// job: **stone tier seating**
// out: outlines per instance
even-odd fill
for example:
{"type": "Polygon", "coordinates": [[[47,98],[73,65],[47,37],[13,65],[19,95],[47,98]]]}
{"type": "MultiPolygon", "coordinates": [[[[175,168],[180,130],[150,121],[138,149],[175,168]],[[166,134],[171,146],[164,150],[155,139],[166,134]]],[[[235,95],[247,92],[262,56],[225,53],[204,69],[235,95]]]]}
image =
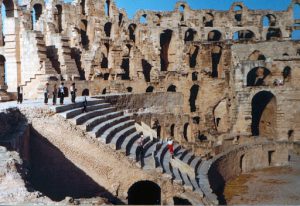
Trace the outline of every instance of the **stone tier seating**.
{"type": "MultiPolygon", "coordinates": [[[[106,102],[102,99],[95,99],[89,98],[87,106],[87,112],[82,113],[83,102],[79,102],[74,104],[69,104],[60,106],[52,107],[54,111],[87,133],[91,137],[110,145],[114,149],[123,151],[130,159],[137,160],[137,140],[142,132],[136,131],[135,122],[130,115],[126,115],[121,111],[117,111],[115,107],[106,102]]],[[[174,144],[174,153],[175,158],[172,160],[178,163],[176,167],[172,166],[171,160],[171,156],[168,150],[167,143],[155,139],[151,140],[150,137],[145,137],[144,142],[143,170],[155,169],[163,173],[166,178],[170,178],[175,182],[183,185],[187,189],[194,191],[197,194],[203,196],[203,194],[200,188],[200,183],[198,177],[200,166],[202,162],[201,158],[196,156],[178,144],[174,144]],[[188,173],[184,167],[189,169],[194,174],[188,173]]]]}

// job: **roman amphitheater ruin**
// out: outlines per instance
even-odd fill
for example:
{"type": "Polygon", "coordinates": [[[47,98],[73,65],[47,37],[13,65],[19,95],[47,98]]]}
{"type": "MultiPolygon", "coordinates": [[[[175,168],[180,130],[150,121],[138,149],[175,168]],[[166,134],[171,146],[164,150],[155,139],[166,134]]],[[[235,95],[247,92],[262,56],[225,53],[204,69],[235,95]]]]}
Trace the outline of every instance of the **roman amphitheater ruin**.
{"type": "MultiPolygon", "coordinates": [[[[234,2],[229,10],[221,11],[211,9],[203,10],[193,10],[187,2],[179,1],[171,12],[139,10],[132,19],[128,18],[126,11],[118,8],[113,0],[75,0],[71,4],[60,0],[1,0],[2,10],[0,17],[0,145],[0,204],[29,204],[33,203],[54,204],[189,204],[214,205],[230,203],[224,192],[227,183],[242,174],[273,167],[288,167],[295,156],[300,156],[300,41],[292,39],[292,33],[300,29],[300,19],[294,18],[296,6],[300,7],[300,0],[291,0],[289,7],[282,11],[249,9],[243,2],[234,2]],[[49,83],[51,97],[54,85],[60,85],[61,81],[65,83],[66,97],[72,82],[76,84],[78,99],[73,105],[68,97],[64,105],[43,105],[44,85],[49,83]],[[136,161],[138,144],[137,140],[141,134],[145,136],[143,162],[136,161]],[[25,101],[21,104],[16,103],[17,87],[22,87],[25,101]],[[169,152],[166,139],[174,139],[174,160],[169,152]],[[82,112],[83,97],[88,95],[87,112],[82,112]]],[[[298,184],[298,194],[291,203],[300,205],[299,188],[298,184]]]]}

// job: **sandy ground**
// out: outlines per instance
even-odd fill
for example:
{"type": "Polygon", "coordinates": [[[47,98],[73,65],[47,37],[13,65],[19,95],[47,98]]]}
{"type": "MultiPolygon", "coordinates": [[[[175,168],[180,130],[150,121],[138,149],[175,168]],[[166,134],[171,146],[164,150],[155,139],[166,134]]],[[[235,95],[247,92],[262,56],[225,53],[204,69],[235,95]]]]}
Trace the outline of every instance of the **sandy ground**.
{"type": "Polygon", "coordinates": [[[268,205],[272,204],[281,205],[300,205],[300,156],[292,155],[291,158],[290,165],[286,167],[273,168],[269,168],[241,175],[237,178],[231,181],[226,185],[224,193],[227,204],[231,205],[236,204],[261,204],[268,205]]]}

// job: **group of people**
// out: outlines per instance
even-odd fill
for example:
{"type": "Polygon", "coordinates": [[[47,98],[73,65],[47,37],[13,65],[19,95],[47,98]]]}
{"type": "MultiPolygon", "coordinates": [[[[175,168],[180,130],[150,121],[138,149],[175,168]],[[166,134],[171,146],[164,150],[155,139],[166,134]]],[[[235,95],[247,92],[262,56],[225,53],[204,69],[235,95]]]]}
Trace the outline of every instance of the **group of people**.
{"type": "MultiPolygon", "coordinates": [[[[64,98],[66,94],[64,83],[62,82],[59,87],[58,89],[56,83],[53,87],[52,98],[53,96],[52,101],[53,105],[56,105],[57,99],[58,97],[60,100],[60,104],[63,105],[64,103],[64,98]]],[[[50,97],[49,83],[46,83],[44,89],[44,104],[47,105],[48,103],[49,95],[50,97]]],[[[72,103],[75,103],[76,95],[77,90],[75,86],[75,82],[74,84],[73,82],[70,88],[71,97],[72,103]]]]}

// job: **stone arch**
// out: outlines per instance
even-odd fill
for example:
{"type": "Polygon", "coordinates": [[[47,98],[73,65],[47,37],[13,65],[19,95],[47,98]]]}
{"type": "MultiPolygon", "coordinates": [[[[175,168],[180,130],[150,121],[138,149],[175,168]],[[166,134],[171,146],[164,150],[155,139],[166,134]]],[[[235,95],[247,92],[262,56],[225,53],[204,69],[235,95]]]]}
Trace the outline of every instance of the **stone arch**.
{"type": "Polygon", "coordinates": [[[147,14],[144,14],[140,16],[139,22],[142,24],[147,24],[147,14]]]}
{"type": "Polygon", "coordinates": [[[55,18],[57,22],[58,32],[59,33],[61,33],[63,29],[62,28],[62,13],[63,9],[61,4],[57,4],[55,7],[57,11],[57,14],[55,14],[55,18]]]}
{"type": "Polygon", "coordinates": [[[199,89],[200,88],[199,85],[195,84],[191,87],[190,92],[189,102],[190,106],[190,112],[195,112],[196,110],[196,100],[198,95],[199,89]]]}
{"type": "Polygon", "coordinates": [[[211,55],[212,67],[212,71],[211,76],[214,78],[218,78],[219,74],[219,70],[218,72],[220,62],[222,55],[222,47],[220,46],[215,46],[212,48],[211,55]]]}
{"type": "Polygon", "coordinates": [[[276,113],[277,109],[276,102],[276,98],[271,92],[267,91],[260,91],[253,96],[251,104],[252,108],[252,122],[251,127],[252,135],[255,136],[262,136],[266,137],[273,138],[276,136],[276,113]]]}
{"type": "Polygon", "coordinates": [[[107,93],[107,89],[105,87],[102,91],[102,94],[106,94],[107,93]]]}
{"type": "Polygon", "coordinates": [[[157,13],[156,15],[155,13],[156,21],[157,22],[155,22],[157,26],[160,26],[161,20],[161,16],[162,18],[161,14],[157,13]]]}
{"type": "Polygon", "coordinates": [[[223,133],[227,132],[229,129],[228,121],[228,116],[227,103],[226,99],[224,99],[219,102],[218,103],[214,108],[213,113],[214,119],[214,123],[215,127],[218,132],[223,133]]]}
{"type": "Polygon", "coordinates": [[[161,64],[161,71],[167,71],[169,66],[169,48],[173,34],[173,31],[169,29],[165,30],[164,31],[160,36],[160,42],[161,50],[160,54],[161,64]]]}
{"type": "Polygon", "coordinates": [[[81,12],[84,16],[86,13],[85,9],[86,5],[85,4],[85,0],[81,0],[80,2],[81,12]]]}
{"type": "Polygon", "coordinates": [[[129,34],[129,39],[133,41],[134,43],[135,41],[135,31],[137,26],[135,25],[137,24],[131,24],[128,26],[129,34]]]}
{"type": "Polygon", "coordinates": [[[281,38],[282,38],[282,33],[280,29],[281,28],[269,28],[267,32],[266,39],[267,40],[275,40],[273,39],[277,40],[281,38]]]}
{"type": "Polygon", "coordinates": [[[167,92],[176,92],[176,86],[172,84],[173,85],[171,85],[167,88],[167,92]]]}
{"type": "Polygon", "coordinates": [[[123,13],[119,13],[118,19],[118,23],[119,27],[123,24],[123,20],[124,14],[123,13]]]}
{"type": "Polygon", "coordinates": [[[239,11],[243,10],[243,6],[238,4],[234,6],[233,10],[235,11],[239,11]]]}
{"type": "Polygon", "coordinates": [[[186,42],[190,41],[194,41],[195,36],[197,33],[194,29],[190,28],[185,32],[185,36],[184,41],[186,42]]]}
{"type": "Polygon", "coordinates": [[[104,5],[105,15],[109,17],[110,15],[110,0],[106,0],[104,5]]]}
{"type": "Polygon", "coordinates": [[[193,72],[192,75],[192,81],[198,81],[198,74],[200,73],[196,72],[193,72]]]}
{"type": "Polygon", "coordinates": [[[291,69],[292,71],[291,67],[287,66],[283,69],[282,73],[282,77],[283,75],[284,82],[288,82],[291,77],[291,69]]]}
{"type": "Polygon", "coordinates": [[[100,50],[101,52],[101,60],[100,64],[101,68],[108,68],[108,64],[109,64],[108,60],[109,46],[108,44],[104,44],[106,45],[102,45],[100,50]]]}
{"type": "Polygon", "coordinates": [[[2,55],[0,55],[0,87],[4,85],[6,85],[6,77],[5,64],[6,60],[4,56],[2,55]]]}
{"type": "Polygon", "coordinates": [[[151,74],[150,76],[151,72],[152,66],[147,60],[143,59],[142,60],[142,66],[144,78],[146,82],[150,82],[151,80],[151,74]]]}
{"type": "Polygon", "coordinates": [[[263,27],[277,26],[276,25],[276,20],[277,22],[276,17],[276,16],[272,14],[268,14],[264,16],[263,15],[262,22],[263,27]]]}
{"type": "Polygon", "coordinates": [[[14,15],[15,5],[13,0],[3,0],[2,5],[3,6],[4,4],[5,10],[5,16],[6,18],[13,17],[14,17],[14,15]]]}
{"type": "Polygon", "coordinates": [[[104,26],[104,30],[106,37],[110,37],[111,36],[112,24],[111,22],[107,22],[104,26]]]}
{"type": "Polygon", "coordinates": [[[154,87],[153,86],[149,86],[148,88],[147,86],[146,93],[152,93],[154,91],[154,87]]]}
{"type": "Polygon", "coordinates": [[[253,40],[255,38],[255,34],[250,30],[240,30],[236,32],[235,32],[233,36],[233,40],[253,40]]]}
{"type": "Polygon", "coordinates": [[[128,204],[131,205],[160,205],[161,203],[161,190],[160,186],[153,182],[151,181],[145,180],[143,181],[139,181],[135,183],[129,188],[128,193],[128,204]]]}
{"type": "Polygon", "coordinates": [[[190,137],[191,131],[190,132],[190,127],[189,123],[185,123],[183,129],[183,136],[186,141],[188,141],[188,137],[190,137]]]}
{"type": "Polygon", "coordinates": [[[190,68],[195,68],[197,64],[197,58],[199,53],[200,47],[198,46],[191,46],[191,48],[189,54],[189,64],[190,68]]]}
{"type": "Polygon", "coordinates": [[[250,55],[249,54],[248,60],[254,61],[261,60],[266,60],[266,58],[264,54],[260,51],[258,50],[253,51],[250,55]]]}
{"type": "Polygon", "coordinates": [[[214,23],[214,15],[211,13],[206,13],[204,17],[203,18],[203,23],[205,27],[213,27],[214,23]]]}
{"type": "Polygon", "coordinates": [[[103,78],[105,80],[109,80],[110,73],[104,73],[103,78]]]}
{"type": "Polygon", "coordinates": [[[233,8],[234,13],[235,11],[234,17],[235,21],[239,22],[243,21],[242,20],[243,6],[239,4],[236,4],[233,8]]]}
{"type": "Polygon", "coordinates": [[[170,127],[170,135],[171,137],[175,137],[175,124],[172,124],[170,127]]]}
{"type": "Polygon", "coordinates": [[[32,7],[31,15],[32,17],[32,29],[36,29],[35,26],[36,28],[36,23],[39,19],[43,12],[43,5],[40,3],[35,3],[32,7]]]}
{"type": "Polygon", "coordinates": [[[82,92],[82,96],[89,96],[90,95],[89,91],[90,90],[86,88],[86,90],[85,88],[82,92]]]}
{"type": "Polygon", "coordinates": [[[271,74],[270,70],[264,67],[255,67],[248,72],[247,77],[247,86],[262,86],[266,85],[265,80],[267,77],[267,76],[271,74]]]}
{"type": "Polygon", "coordinates": [[[128,87],[126,88],[127,92],[132,93],[133,92],[133,88],[132,87],[128,87]]]}
{"type": "Polygon", "coordinates": [[[216,30],[213,30],[209,32],[207,37],[208,41],[218,41],[222,40],[222,33],[220,31],[216,30]]]}

